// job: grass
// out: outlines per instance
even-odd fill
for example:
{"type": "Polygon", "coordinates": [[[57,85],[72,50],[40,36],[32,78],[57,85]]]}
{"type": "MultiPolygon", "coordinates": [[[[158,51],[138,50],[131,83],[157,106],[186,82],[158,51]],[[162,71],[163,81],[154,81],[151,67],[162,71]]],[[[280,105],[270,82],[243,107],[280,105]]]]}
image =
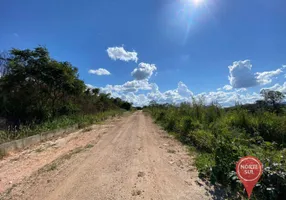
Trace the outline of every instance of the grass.
{"type": "Polygon", "coordinates": [[[46,170],[47,172],[52,171],[57,169],[57,163],[52,163],[52,164],[48,166],[46,170]]]}
{"type": "Polygon", "coordinates": [[[81,147],[77,147],[79,148],[74,149],[67,154],[66,154],[59,159],[63,160],[68,160],[74,155],[83,151],[84,149],[81,147]]]}
{"type": "Polygon", "coordinates": [[[84,147],[87,149],[94,147],[94,145],[92,144],[88,144],[84,147]]]}
{"type": "Polygon", "coordinates": [[[10,160],[13,162],[15,162],[19,160],[20,158],[20,156],[12,159],[10,160]]]}
{"type": "Polygon", "coordinates": [[[92,130],[92,127],[88,127],[86,128],[85,128],[81,131],[84,132],[88,132],[92,130]]]}
{"type": "Polygon", "coordinates": [[[63,155],[58,158],[51,163],[38,170],[39,174],[41,172],[48,172],[56,170],[57,168],[67,160],[70,160],[74,155],[79,153],[83,151],[86,148],[81,147],[77,147],[79,148],[76,148],[72,150],[66,154],[63,155]]]}
{"type": "Polygon", "coordinates": [[[172,153],[172,154],[176,153],[176,151],[172,149],[168,149],[167,151],[168,153],[172,153]]]}
{"type": "Polygon", "coordinates": [[[35,150],[35,152],[40,153],[44,151],[46,149],[42,148],[39,148],[35,150]]]}
{"type": "Polygon", "coordinates": [[[112,111],[108,111],[99,113],[92,115],[79,115],[63,116],[53,120],[47,121],[41,124],[36,124],[28,126],[22,126],[20,130],[14,134],[8,133],[10,132],[0,131],[0,144],[14,140],[23,138],[27,137],[41,133],[43,133],[51,131],[55,131],[59,129],[70,127],[77,124],[78,125],[78,129],[85,129],[82,131],[87,131],[91,128],[85,128],[93,124],[95,124],[105,120],[109,117],[113,116],[114,117],[123,114],[123,110],[110,110],[112,111]]]}
{"type": "Polygon", "coordinates": [[[0,150],[0,159],[1,159],[7,155],[5,151],[0,150]]]}

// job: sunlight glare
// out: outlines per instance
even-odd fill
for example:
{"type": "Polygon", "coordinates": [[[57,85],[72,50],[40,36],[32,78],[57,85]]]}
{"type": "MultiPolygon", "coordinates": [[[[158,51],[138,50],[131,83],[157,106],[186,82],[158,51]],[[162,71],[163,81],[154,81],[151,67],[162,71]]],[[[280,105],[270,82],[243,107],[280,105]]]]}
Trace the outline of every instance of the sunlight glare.
{"type": "Polygon", "coordinates": [[[193,3],[196,5],[201,5],[199,4],[203,3],[204,0],[193,0],[193,3]]]}

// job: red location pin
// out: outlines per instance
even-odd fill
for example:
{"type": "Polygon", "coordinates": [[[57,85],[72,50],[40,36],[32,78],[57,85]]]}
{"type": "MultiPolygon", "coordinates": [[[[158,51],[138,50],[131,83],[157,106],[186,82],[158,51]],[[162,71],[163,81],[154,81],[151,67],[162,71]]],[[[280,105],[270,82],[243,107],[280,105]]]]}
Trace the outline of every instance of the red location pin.
{"type": "Polygon", "coordinates": [[[263,170],[263,167],[261,163],[257,158],[251,156],[247,156],[242,158],[237,162],[236,167],[236,171],[237,175],[243,184],[247,192],[248,196],[248,198],[250,198],[252,191],[254,187],[260,178],[262,174],[263,170]]]}

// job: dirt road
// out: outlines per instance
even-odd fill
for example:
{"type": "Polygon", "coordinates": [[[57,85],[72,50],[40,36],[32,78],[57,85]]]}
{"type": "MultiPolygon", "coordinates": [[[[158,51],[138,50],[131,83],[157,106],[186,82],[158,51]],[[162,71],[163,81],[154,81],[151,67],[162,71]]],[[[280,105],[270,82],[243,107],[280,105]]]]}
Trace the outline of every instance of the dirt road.
{"type": "Polygon", "coordinates": [[[152,122],[152,118],[139,111],[116,120],[110,120],[102,125],[97,125],[90,129],[47,143],[36,146],[31,149],[13,155],[0,162],[0,182],[5,189],[2,193],[2,199],[71,200],[79,199],[119,200],[135,199],[160,200],[212,199],[205,186],[197,177],[198,175],[194,167],[192,159],[185,148],[178,142],[169,136],[152,122]]]}

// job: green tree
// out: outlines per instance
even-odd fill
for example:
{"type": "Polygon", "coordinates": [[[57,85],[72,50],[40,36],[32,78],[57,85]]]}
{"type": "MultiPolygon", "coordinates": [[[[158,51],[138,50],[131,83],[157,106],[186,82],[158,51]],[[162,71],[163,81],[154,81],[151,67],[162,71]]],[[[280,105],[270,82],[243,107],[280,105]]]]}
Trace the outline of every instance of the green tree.
{"type": "Polygon", "coordinates": [[[280,109],[279,103],[280,104],[282,102],[285,97],[285,96],[282,92],[278,91],[275,91],[267,89],[262,89],[260,93],[264,99],[264,101],[268,104],[272,105],[274,110],[274,111],[278,113],[280,109]]]}
{"type": "Polygon", "coordinates": [[[25,50],[13,49],[8,53],[0,55],[0,116],[12,122],[10,126],[14,126],[20,122],[26,124],[41,123],[47,120],[52,120],[62,115],[81,114],[79,115],[93,114],[119,108],[130,109],[132,105],[118,98],[114,99],[108,94],[100,93],[100,88],[95,88],[91,89],[87,88],[83,81],[79,79],[78,69],[68,62],[63,62],[57,61],[51,58],[47,49],[40,46],[32,50],[28,49],[25,50]]]}
{"type": "Polygon", "coordinates": [[[12,49],[10,52],[10,57],[6,60],[7,62],[8,73],[3,76],[0,80],[1,99],[3,108],[1,111],[3,116],[15,116],[23,121],[42,120],[57,116],[59,111],[64,111],[63,107],[66,107],[73,100],[72,96],[80,95],[85,88],[84,82],[78,79],[78,70],[69,63],[67,62],[59,62],[50,58],[47,49],[43,47],[38,47],[33,50],[26,50],[12,49]]]}

